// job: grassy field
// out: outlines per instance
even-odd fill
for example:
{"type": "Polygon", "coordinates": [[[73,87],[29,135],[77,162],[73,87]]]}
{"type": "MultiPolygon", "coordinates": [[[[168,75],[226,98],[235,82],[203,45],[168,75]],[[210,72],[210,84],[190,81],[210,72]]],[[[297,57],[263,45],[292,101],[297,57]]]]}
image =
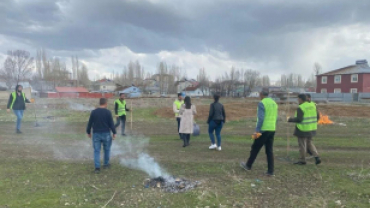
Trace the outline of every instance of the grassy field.
{"type": "MultiPolygon", "coordinates": [[[[135,112],[132,131],[128,122],[128,132],[134,136],[127,138],[118,137],[115,142],[119,143],[126,139],[136,144],[149,139],[144,151],[148,153],[170,174],[201,182],[200,186],[190,192],[174,194],[143,186],[143,181],[148,177],[146,173],[120,165],[119,157],[112,157],[112,169],[102,170],[101,174],[94,174],[93,169],[91,141],[87,138],[84,132],[89,113],[64,109],[45,111],[38,111],[40,127],[35,127],[31,108],[26,114],[22,135],[14,135],[14,115],[0,111],[0,207],[102,207],[108,202],[107,207],[187,207],[191,208],[220,207],[364,207],[370,207],[370,157],[369,118],[332,117],[332,120],[346,125],[319,126],[318,137],[314,140],[323,161],[319,166],[314,165],[314,160],[310,159],[306,166],[295,166],[290,163],[298,157],[297,140],[291,135],[294,127],[280,120],[274,146],[276,177],[270,178],[262,176],[267,167],[264,150],[261,151],[251,172],[246,172],[239,167],[239,162],[247,160],[252,142],[249,138],[255,124],[255,118],[228,122],[223,129],[223,143],[221,152],[208,150],[209,142],[204,122],[199,122],[202,132],[201,136],[191,138],[191,146],[184,148],[176,133],[176,125],[173,119],[159,118],[152,113],[160,106],[138,108],[135,112]],[[287,138],[289,134],[290,150],[287,153],[287,138]],[[56,116],[54,120],[41,117],[56,116]]],[[[206,105],[210,101],[201,101],[206,105]]]]}

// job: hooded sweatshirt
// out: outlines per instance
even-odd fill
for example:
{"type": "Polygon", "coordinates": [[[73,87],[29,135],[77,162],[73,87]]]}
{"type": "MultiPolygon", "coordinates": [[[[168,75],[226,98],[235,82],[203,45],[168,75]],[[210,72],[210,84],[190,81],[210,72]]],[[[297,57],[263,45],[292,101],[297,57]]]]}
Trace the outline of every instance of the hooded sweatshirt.
{"type": "MultiPolygon", "coordinates": [[[[17,94],[19,93],[16,93],[16,98],[14,103],[12,107],[13,110],[25,110],[26,108],[26,107],[25,103],[30,103],[30,101],[26,98],[25,102],[22,94],[22,91],[20,91],[20,95],[17,94]]],[[[7,108],[8,109],[10,109],[10,107],[13,101],[13,97],[11,93],[8,101],[7,108]]],[[[18,87],[21,85],[17,85],[15,89],[15,92],[17,92],[18,87]]]]}

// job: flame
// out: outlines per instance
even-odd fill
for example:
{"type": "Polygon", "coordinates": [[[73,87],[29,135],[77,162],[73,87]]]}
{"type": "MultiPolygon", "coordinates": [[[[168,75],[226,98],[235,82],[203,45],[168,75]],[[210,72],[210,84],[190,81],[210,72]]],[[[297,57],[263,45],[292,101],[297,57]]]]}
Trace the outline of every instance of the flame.
{"type": "Polygon", "coordinates": [[[333,121],[330,120],[328,115],[324,115],[320,113],[320,118],[318,122],[318,124],[333,124],[333,121]]]}

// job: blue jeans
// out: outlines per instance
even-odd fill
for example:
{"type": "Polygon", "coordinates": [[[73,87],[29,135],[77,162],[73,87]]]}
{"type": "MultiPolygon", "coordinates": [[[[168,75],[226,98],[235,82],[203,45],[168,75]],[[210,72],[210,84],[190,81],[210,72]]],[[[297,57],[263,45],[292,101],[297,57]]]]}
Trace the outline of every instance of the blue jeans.
{"type": "Polygon", "coordinates": [[[19,130],[20,130],[21,126],[21,121],[23,117],[24,110],[13,110],[13,111],[17,118],[16,125],[16,129],[19,130]]]}
{"type": "Polygon", "coordinates": [[[223,127],[224,122],[220,122],[218,125],[215,121],[211,120],[213,121],[210,121],[208,131],[210,139],[212,144],[215,144],[214,132],[215,132],[217,139],[217,146],[220,147],[221,145],[221,136],[220,134],[223,127]]]}
{"type": "Polygon", "coordinates": [[[100,168],[100,157],[101,145],[103,145],[104,151],[104,165],[108,165],[109,164],[110,154],[110,150],[112,143],[112,138],[110,133],[93,133],[93,139],[92,137],[94,152],[94,158],[95,168],[100,168]]]}

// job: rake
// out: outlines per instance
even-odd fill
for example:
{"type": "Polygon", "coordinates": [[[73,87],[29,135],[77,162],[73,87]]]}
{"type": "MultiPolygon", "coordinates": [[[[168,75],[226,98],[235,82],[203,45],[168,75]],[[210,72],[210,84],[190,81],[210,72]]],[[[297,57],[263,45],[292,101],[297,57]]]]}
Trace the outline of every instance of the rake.
{"type": "Polygon", "coordinates": [[[35,118],[35,127],[40,127],[41,126],[38,122],[37,120],[36,107],[35,99],[31,99],[33,102],[33,106],[35,118]]]}

